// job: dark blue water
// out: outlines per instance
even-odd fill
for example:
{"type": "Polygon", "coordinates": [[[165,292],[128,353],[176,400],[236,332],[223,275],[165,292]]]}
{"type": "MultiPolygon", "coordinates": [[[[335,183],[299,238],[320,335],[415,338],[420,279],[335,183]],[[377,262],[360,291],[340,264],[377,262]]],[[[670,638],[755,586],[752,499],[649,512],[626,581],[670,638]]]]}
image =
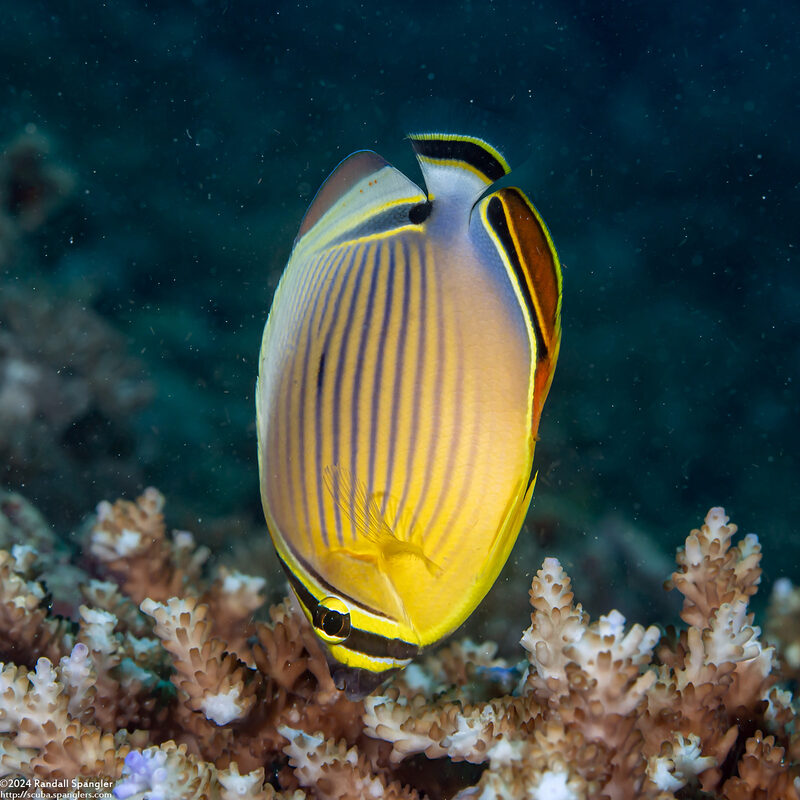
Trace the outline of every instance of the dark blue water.
{"type": "Polygon", "coordinates": [[[790,3],[712,4],[576,3],[264,3],[2,2],[0,140],[6,149],[0,231],[0,429],[3,483],[21,490],[65,531],[100,500],[156,483],[168,497],[173,523],[197,529],[226,516],[243,529],[261,525],[255,450],[253,392],[261,330],[300,219],[319,184],[340,159],[355,149],[372,147],[402,168],[414,169],[404,134],[421,107],[432,124],[489,126],[494,144],[526,159],[522,181],[550,227],[564,264],[564,331],[561,358],[540,431],[538,492],[523,539],[565,554],[574,577],[605,606],[623,604],[626,583],[639,585],[643,605],[670,554],[711,505],[723,504],[744,529],[760,533],[768,577],[800,575],[798,478],[800,330],[798,209],[800,94],[794,75],[800,41],[800,7],[790,3]],[[591,589],[586,571],[601,565],[608,585],[591,589]]]}

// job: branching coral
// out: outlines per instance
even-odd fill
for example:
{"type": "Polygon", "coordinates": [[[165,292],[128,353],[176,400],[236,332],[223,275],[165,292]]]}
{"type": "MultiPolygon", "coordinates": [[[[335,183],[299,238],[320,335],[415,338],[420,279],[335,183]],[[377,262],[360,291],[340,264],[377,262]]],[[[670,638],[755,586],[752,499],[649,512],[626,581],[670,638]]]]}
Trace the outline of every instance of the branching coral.
{"type": "Polygon", "coordinates": [[[336,690],[311,630],[289,601],[271,609],[268,623],[251,619],[263,600],[263,581],[226,570],[207,575],[207,555],[186,531],[167,535],[162,513],[163,498],[151,488],[136,502],[101,503],[86,549],[92,570],[107,580],[86,579],[83,604],[70,623],[48,614],[32,550],[17,545],[1,555],[0,635],[8,642],[0,675],[0,775],[19,774],[32,780],[81,779],[84,793],[121,798],[276,798],[338,800],[377,797],[417,800],[451,797],[552,800],[701,797],[786,799],[800,797],[800,748],[790,731],[794,718],[790,695],[776,686],[775,651],[763,645],[747,606],[759,583],[760,547],[752,534],[733,544],[734,529],[720,509],[712,509],[701,529],[690,533],[668,585],[682,593],[684,629],[677,636],[627,623],[616,610],[593,621],[574,599],[569,578],[557,560],[547,558],[530,586],[531,623],[521,640],[528,659],[520,666],[496,658],[494,646],[455,642],[411,666],[382,694],[352,702],[336,690]]]}
{"type": "Polygon", "coordinates": [[[547,559],[533,580],[531,625],[521,639],[529,660],[527,675],[516,696],[470,706],[401,688],[367,700],[366,723],[369,734],[392,742],[395,761],[417,752],[489,764],[478,786],[490,796],[523,797],[668,798],[690,782],[726,797],[797,797],[795,779],[800,771],[782,758],[791,744],[786,727],[793,715],[787,694],[773,688],[772,648],[763,648],[746,606],[760,579],[758,538],[751,535],[732,548],[735,526],[729,525],[722,509],[711,509],[701,530],[692,532],[678,555],[678,568],[668,584],[684,594],[682,617],[689,626],[675,642],[663,644],[653,659],[660,632],[635,625],[626,631],[623,617],[615,611],[593,623],[573,598],[569,580],[557,560],[547,559]],[[769,762],[760,762],[751,754],[767,749],[773,754],[769,762]]]}
{"type": "Polygon", "coordinates": [[[35,558],[34,551],[22,545],[15,545],[11,552],[0,550],[0,629],[3,635],[0,639],[0,656],[6,660],[11,660],[19,664],[32,664],[42,654],[55,662],[68,651],[72,643],[70,627],[65,621],[49,616],[43,604],[46,595],[42,584],[34,580],[28,580],[35,558]]]}

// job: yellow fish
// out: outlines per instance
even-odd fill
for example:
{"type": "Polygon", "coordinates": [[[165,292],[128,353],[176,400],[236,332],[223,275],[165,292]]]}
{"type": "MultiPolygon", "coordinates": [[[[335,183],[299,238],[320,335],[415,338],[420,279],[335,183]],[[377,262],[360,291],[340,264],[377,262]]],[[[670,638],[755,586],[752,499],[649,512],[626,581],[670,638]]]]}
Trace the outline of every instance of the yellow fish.
{"type": "Polygon", "coordinates": [[[303,219],[264,330],[256,395],[261,495],[274,545],[302,609],[326,648],[334,681],[352,697],[363,697],[423,649],[447,636],[469,616],[492,585],[512,549],[530,502],[534,484],[533,455],[540,415],[552,379],[560,344],[561,270],[553,242],[540,215],[520,189],[490,187],[510,171],[503,156],[484,140],[464,135],[431,133],[409,136],[426,181],[427,193],[372,151],[359,151],[346,158],[323,184],[303,219]]]}

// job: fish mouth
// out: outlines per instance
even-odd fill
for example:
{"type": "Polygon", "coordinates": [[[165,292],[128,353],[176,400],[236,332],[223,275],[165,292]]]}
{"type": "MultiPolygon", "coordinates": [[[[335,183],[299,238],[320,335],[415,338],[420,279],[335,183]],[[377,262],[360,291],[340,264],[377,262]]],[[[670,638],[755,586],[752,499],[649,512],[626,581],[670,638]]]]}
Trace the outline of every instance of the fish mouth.
{"type": "Polygon", "coordinates": [[[392,676],[399,671],[399,668],[394,668],[380,672],[374,672],[362,668],[345,666],[329,658],[329,667],[332,679],[337,689],[344,692],[349,700],[358,701],[365,698],[388,680],[392,676]]]}

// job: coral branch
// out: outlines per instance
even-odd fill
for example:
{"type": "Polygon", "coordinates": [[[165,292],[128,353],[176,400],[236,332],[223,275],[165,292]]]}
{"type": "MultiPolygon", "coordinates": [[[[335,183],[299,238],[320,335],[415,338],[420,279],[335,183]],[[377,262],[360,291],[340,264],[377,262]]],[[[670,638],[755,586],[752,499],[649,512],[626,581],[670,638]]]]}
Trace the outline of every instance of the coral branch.
{"type": "Polygon", "coordinates": [[[412,800],[495,798],[549,800],[673,800],[692,796],[738,800],[800,800],[800,739],[791,692],[776,684],[782,674],[796,676],[800,636],[794,621],[800,593],[784,581],[773,591],[770,628],[776,645],[765,645],[748,605],[760,581],[760,546],[754,534],[735,541],[736,530],[721,509],[711,509],[701,529],[690,532],[667,586],[682,593],[684,628],[676,634],[627,623],[617,610],[593,620],[574,598],[570,579],[557,559],[547,558],[532,580],[530,625],[521,636],[525,661],[515,665],[498,658],[493,643],[454,642],[409,667],[388,688],[362,702],[350,701],[334,687],[324,655],[303,615],[290,600],[270,609],[268,622],[252,620],[263,601],[264,581],[222,568],[209,580],[200,570],[208,555],[187,532],[167,536],[161,494],[150,488],[135,502],[102,503],[90,537],[91,568],[110,580],[86,579],[74,621],[59,620],[49,612],[40,574],[49,561],[15,539],[17,526],[8,527],[11,552],[0,550],[0,688],[0,776],[84,781],[85,795],[142,800],[163,797],[270,800],[359,800],[367,797],[412,800]]]}

